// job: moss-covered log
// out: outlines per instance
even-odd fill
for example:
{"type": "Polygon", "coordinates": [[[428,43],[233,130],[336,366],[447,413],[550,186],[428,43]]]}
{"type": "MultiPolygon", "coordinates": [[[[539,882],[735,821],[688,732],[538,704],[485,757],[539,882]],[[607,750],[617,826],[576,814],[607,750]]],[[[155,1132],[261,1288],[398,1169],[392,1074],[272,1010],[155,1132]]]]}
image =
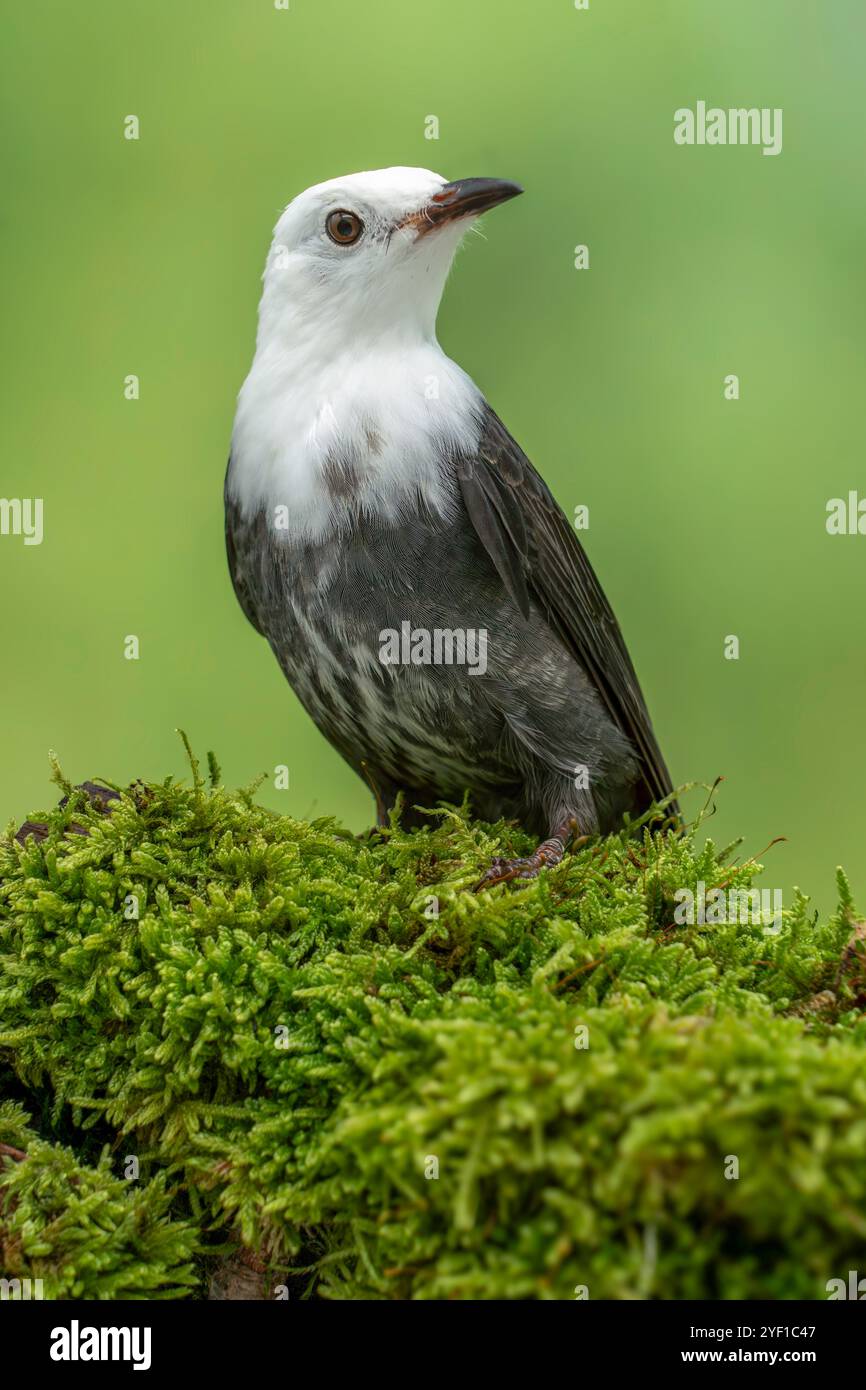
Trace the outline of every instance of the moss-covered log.
{"type": "Polygon", "coordinates": [[[205,1296],[218,1257],[238,1248],[267,1296],[351,1298],[824,1298],[827,1280],[863,1263],[866,1240],[866,962],[844,875],[837,914],[819,924],[801,895],[784,910],[778,932],[756,922],[680,925],[674,907],[681,889],[748,889],[759,868],[673,830],[591,842],[534,881],[478,895],[471,890],[493,853],[526,850],[521,833],[445,811],[439,828],[354,839],[329,819],[303,824],[256,806],[252,795],[205,785],[196,768],[193,786],[137,784],[110,801],[73,790],[62,806],[30,817],[44,832],[0,843],[0,1096],[25,1103],[32,1120],[7,1103],[0,1140],[27,1158],[0,1150],[0,1252],[9,1274],[44,1278],[46,1297],[205,1296]]]}

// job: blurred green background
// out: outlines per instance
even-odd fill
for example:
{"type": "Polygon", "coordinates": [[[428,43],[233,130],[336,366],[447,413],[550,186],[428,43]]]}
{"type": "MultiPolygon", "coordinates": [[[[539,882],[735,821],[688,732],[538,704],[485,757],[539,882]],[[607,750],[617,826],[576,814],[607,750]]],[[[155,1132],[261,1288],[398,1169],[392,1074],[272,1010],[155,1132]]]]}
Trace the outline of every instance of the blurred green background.
{"type": "Polygon", "coordinates": [[[475,378],[571,513],[579,502],[591,508],[585,545],[619,615],[675,780],[726,778],[710,833],[721,843],[742,833],[750,855],[778,834],[789,838],[768,855],[766,883],[833,900],[832,868],[842,861],[863,894],[864,537],[826,535],[826,500],[863,487],[864,264],[863,65],[866,13],[854,0],[795,7],[783,0],[572,5],[574,0],[292,0],[286,12],[266,0],[100,0],[80,5],[7,3],[2,61],[4,322],[1,496],[45,498],[45,541],[38,547],[0,536],[3,820],[49,804],[47,750],[54,747],[68,776],[132,780],[185,772],[176,726],[185,726],[198,750],[216,749],[230,784],[288,763],[291,789],[262,788],[265,801],[297,815],[336,813],[358,830],[372,820],[371,796],[312,726],[234,600],[223,555],[221,492],[235,397],[251,360],[261,271],[277,213],[304,186],[345,172],[399,163],[431,166],[446,176],[497,175],[521,181],[527,196],[492,215],[459,256],[439,321],[441,343],[475,378]],[[673,143],[673,111],[703,99],[710,105],[784,108],[784,152],[771,159],[754,147],[680,148],[673,143]],[[740,401],[723,399],[725,374],[740,375],[740,401]],[[574,270],[575,244],[590,245],[590,270],[574,270]],[[141,660],[123,659],[125,635],[139,635],[141,660]],[[725,635],[740,636],[740,660],[723,659],[725,635]],[[127,114],[140,117],[140,141],[122,138],[127,114]],[[140,400],[124,399],[126,374],[140,375],[140,400]],[[438,142],[423,138],[428,114],[440,120],[438,142]]]}

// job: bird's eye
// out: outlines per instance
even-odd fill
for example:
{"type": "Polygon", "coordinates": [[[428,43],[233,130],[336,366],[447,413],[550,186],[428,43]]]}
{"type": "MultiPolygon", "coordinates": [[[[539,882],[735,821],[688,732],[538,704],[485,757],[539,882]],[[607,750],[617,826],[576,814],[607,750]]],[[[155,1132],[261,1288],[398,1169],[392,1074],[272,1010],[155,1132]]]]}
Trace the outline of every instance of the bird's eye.
{"type": "Polygon", "coordinates": [[[345,210],[341,210],[330,213],[326,222],[326,229],[331,240],[340,245],[351,245],[358,240],[364,229],[364,224],[356,214],[345,210]]]}

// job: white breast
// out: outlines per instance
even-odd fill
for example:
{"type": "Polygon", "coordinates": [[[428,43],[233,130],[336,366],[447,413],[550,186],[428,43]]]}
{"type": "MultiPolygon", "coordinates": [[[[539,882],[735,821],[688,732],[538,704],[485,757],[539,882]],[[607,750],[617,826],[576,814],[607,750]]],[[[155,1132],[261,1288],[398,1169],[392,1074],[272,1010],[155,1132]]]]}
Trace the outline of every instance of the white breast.
{"type": "Polygon", "coordinates": [[[294,352],[274,341],[260,342],[251,370],[240,393],[233,433],[229,489],[246,517],[265,507],[273,523],[277,507],[286,508],[287,528],[293,539],[316,540],[349,524],[359,512],[395,519],[415,511],[421,496],[434,511],[447,516],[452,506],[452,475],[444,460],[458,452],[474,450],[479,440],[482,399],[472,380],[432,342],[402,348],[391,345],[353,357],[350,350],[323,362],[308,348],[294,352]]]}

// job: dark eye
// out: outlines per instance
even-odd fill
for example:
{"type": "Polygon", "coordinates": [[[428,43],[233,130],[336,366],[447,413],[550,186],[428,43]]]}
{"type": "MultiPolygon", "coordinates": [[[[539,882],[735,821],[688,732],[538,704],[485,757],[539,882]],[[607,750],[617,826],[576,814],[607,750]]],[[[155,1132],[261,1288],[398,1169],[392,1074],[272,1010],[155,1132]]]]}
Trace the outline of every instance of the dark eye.
{"type": "Polygon", "coordinates": [[[328,217],[326,223],[326,229],[331,240],[340,245],[350,245],[358,240],[364,229],[364,224],[357,215],[349,211],[341,210],[331,213],[328,217]]]}

